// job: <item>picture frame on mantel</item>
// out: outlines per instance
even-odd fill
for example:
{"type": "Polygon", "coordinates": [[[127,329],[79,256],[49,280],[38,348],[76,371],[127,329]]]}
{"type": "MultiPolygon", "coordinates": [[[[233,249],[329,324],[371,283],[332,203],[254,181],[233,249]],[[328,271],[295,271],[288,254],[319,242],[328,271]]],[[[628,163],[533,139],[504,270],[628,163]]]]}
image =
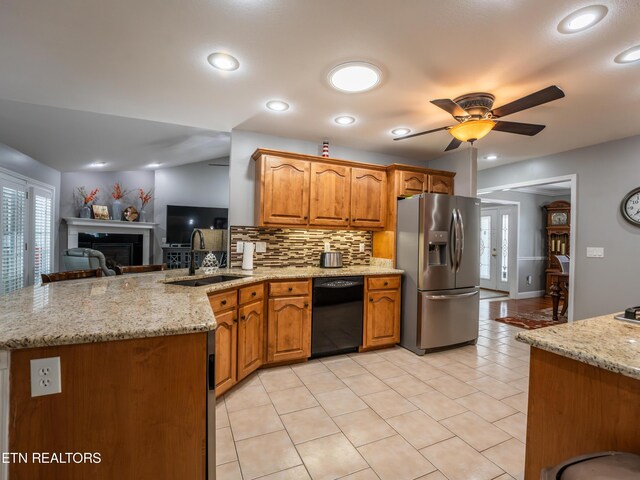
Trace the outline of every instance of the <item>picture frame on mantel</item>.
{"type": "Polygon", "coordinates": [[[99,205],[92,205],[92,210],[94,218],[94,219],[103,220],[110,220],[108,208],[107,206],[99,205]]]}

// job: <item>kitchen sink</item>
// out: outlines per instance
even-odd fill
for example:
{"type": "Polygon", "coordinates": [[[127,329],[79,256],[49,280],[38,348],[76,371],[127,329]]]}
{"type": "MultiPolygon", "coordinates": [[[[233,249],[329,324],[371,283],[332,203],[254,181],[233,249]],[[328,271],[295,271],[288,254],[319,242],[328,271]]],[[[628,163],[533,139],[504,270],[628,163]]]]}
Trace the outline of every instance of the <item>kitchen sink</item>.
{"type": "Polygon", "coordinates": [[[240,279],[245,277],[238,276],[220,275],[214,276],[201,278],[168,282],[167,283],[172,285],[176,285],[194,287],[198,287],[220,283],[240,279]]]}

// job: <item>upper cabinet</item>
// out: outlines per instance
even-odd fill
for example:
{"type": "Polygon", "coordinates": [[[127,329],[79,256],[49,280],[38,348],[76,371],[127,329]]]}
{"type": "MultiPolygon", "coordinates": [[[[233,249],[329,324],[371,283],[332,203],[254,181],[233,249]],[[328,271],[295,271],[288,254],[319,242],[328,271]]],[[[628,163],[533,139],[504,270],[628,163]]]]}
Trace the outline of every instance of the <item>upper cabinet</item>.
{"type": "Polygon", "coordinates": [[[260,224],[269,225],[284,225],[299,226],[308,224],[309,208],[309,191],[310,165],[308,161],[291,159],[265,155],[258,162],[261,176],[256,180],[262,192],[261,199],[261,208],[256,210],[262,214],[260,224]]]}
{"type": "Polygon", "coordinates": [[[386,172],[357,168],[351,168],[351,225],[360,228],[384,228],[385,224],[386,208],[387,183],[386,172]]]}
{"type": "Polygon", "coordinates": [[[351,179],[351,167],[311,162],[309,224],[315,226],[342,227],[348,227],[350,219],[351,179]]]}
{"type": "Polygon", "coordinates": [[[423,193],[428,190],[428,175],[420,172],[398,170],[395,178],[396,184],[397,196],[402,197],[406,197],[423,193]]]}
{"type": "Polygon", "coordinates": [[[453,180],[453,176],[434,174],[428,174],[428,192],[433,193],[442,193],[450,195],[454,195],[453,180]]]}

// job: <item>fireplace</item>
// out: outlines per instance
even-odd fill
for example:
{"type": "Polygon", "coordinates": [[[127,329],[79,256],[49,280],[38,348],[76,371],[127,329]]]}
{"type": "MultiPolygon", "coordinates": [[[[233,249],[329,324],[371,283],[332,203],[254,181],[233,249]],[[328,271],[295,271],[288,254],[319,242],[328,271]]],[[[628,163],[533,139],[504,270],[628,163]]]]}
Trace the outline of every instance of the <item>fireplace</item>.
{"type": "Polygon", "coordinates": [[[78,238],[78,247],[83,248],[91,248],[102,252],[109,263],[112,262],[117,265],[143,265],[143,236],[135,234],[127,234],[79,233],[78,238]]]}

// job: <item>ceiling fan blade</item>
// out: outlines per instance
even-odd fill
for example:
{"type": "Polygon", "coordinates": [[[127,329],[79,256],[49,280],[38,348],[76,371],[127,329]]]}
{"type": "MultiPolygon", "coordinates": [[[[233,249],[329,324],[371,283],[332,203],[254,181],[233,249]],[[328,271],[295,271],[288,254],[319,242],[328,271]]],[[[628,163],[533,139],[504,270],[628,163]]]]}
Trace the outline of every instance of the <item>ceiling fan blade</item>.
{"type": "Polygon", "coordinates": [[[445,150],[445,152],[448,151],[456,149],[463,143],[462,141],[457,139],[458,138],[453,138],[452,140],[445,150]]]}
{"type": "Polygon", "coordinates": [[[436,99],[431,101],[431,103],[446,111],[455,117],[466,117],[470,114],[451,99],[436,99]]]}
{"type": "Polygon", "coordinates": [[[565,96],[564,92],[558,87],[554,85],[531,94],[492,110],[493,117],[497,118],[502,117],[543,104],[562,98],[565,96]]]}
{"type": "Polygon", "coordinates": [[[444,126],[446,127],[441,127],[439,128],[426,131],[408,135],[394,138],[394,141],[407,139],[431,133],[448,129],[451,126],[444,126]]]}
{"type": "Polygon", "coordinates": [[[514,122],[496,121],[496,124],[493,129],[495,131],[500,131],[508,133],[523,135],[533,136],[537,134],[545,128],[545,125],[541,125],[524,123],[514,122]]]}

